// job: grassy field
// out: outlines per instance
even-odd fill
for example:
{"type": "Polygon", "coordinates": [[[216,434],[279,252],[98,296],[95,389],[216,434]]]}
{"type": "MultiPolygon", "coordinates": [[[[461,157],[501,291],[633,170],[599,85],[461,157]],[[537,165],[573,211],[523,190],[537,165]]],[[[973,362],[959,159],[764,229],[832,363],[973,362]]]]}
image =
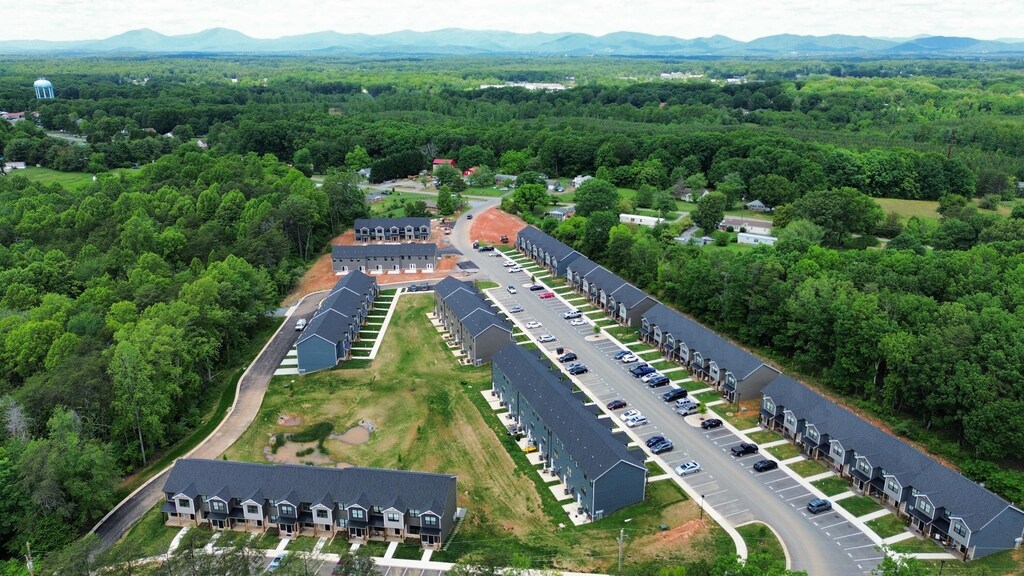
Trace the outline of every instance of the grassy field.
{"type": "Polygon", "coordinates": [[[916,537],[894,543],[889,547],[896,552],[917,553],[934,553],[943,552],[946,550],[933,540],[929,538],[922,538],[916,537]]]}
{"type": "Polygon", "coordinates": [[[754,442],[760,444],[771,442],[782,439],[782,435],[775,431],[771,430],[759,430],[747,435],[754,442]]]}
{"type": "MultiPolygon", "coordinates": [[[[434,304],[431,294],[402,296],[375,362],[299,377],[274,378],[255,422],[227,453],[230,459],[265,462],[264,450],[272,433],[292,433],[317,422],[330,422],[339,434],[363,419],[371,420],[377,429],[366,444],[355,445],[328,438],[323,464],[347,462],[358,465],[445,472],[459,476],[459,506],[468,508],[468,516],[447,550],[433,556],[442,561],[470,561],[492,558],[534,566],[573,569],[607,569],[614,560],[619,526],[628,529],[627,547],[631,557],[672,560],[710,558],[734,552],[718,526],[699,525],[698,510],[672,481],[650,485],[647,501],[584,527],[559,528],[560,523],[570,524],[560,507],[486,403],[481,393],[490,387],[490,368],[461,367],[447,350],[425,316],[434,304]],[[660,523],[682,532],[678,546],[655,546],[674,531],[658,532],[660,523]],[[302,416],[302,424],[286,428],[277,423],[281,415],[302,416]]],[[[301,445],[289,443],[276,454],[289,459],[301,445]]],[[[332,543],[328,551],[343,545],[332,543]]]]}
{"type": "Polygon", "coordinates": [[[759,523],[752,523],[736,528],[747,545],[749,555],[765,555],[778,560],[778,568],[785,568],[785,555],[781,543],[772,531],[766,525],[759,523]]]}
{"type": "Polygon", "coordinates": [[[164,515],[159,510],[162,502],[148,511],[130,530],[118,543],[105,554],[105,558],[116,559],[120,561],[148,557],[166,553],[173,538],[181,529],[177,527],[169,527],[164,524],[164,515]]]}
{"type": "Polygon", "coordinates": [[[941,568],[941,574],[947,576],[1021,576],[1024,572],[1024,548],[1017,550],[1005,551],[974,560],[968,563],[947,561],[942,565],[936,561],[927,561],[922,563],[928,568],[926,574],[939,574],[941,568]]]}
{"type": "Polygon", "coordinates": [[[720,391],[714,390],[704,392],[693,395],[697,400],[704,404],[722,399],[720,391]]]}
{"type": "Polygon", "coordinates": [[[874,198],[875,202],[887,213],[891,212],[895,212],[906,220],[912,217],[916,217],[935,220],[939,218],[938,210],[939,203],[936,201],[908,200],[884,198],[874,198]]]}
{"type": "Polygon", "coordinates": [[[907,527],[907,522],[893,514],[884,516],[869,521],[865,524],[880,537],[884,539],[893,536],[897,535],[905,531],[907,527]]]}
{"type": "Polygon", "coordinates": [[[846,479],[838,477],[829,477],[811,483],[820,490],[827,496],[832,496],[849,490],[849,484],[846,479]]]}
{"type": "Polygon", "coordinates": [[[470,187],[461,193],[464,196],[473,196],[496,197],[500,197],[513,192],[510,190],[500,190],[500,188],[494,187],[486,187],[482,188],[474,187],[470,187]]]}
{"type": "Polygon", "coordinates": [[[800,448],[793,444],[788,442],[787,443],[765,449],[765,451],[781,461],[800,455],[800,448]]]}
{"type": "Polygon", "coordinates": [[[867,496],[859,495],[844,499],[838,502],[839,505],[851,513],[853,516],[858,517],[883,509],[883,507],[874,499],[867,496]]]}
{"type": "MultiPolygon", "coordinates": [[[[735,404],[714,407],[713,410],[724,420],[728,422],[740,430],[748,429],[758,425],[759,421],[759,401],[746,401],[741,404],[741,408],[747,409],[737,411],[735,404]]],[[[685,385],[689,390],[689,382],[685,385]]],[[[702,382],[702,387],[707,387],[702,382]]]]}
{"type": "Polygon", "coordinates": [[[826,466],[815,460],[805,460],[788,465],[790,466],[788,467],[802,477],[810,477],[828,471],[826,466]]]}
{"type": "MultiPolygon", "coordinates": [[[[79,172],[62,172],[46,168],[36,167],[32,166],[24,169],[15,171],[12,175],[18,176],[22,176],[32,181],[41,182],[46,184],[57,183],[68,189],[76,189],[88,184],[92,183],[94,175],[91,173],[79,172]]],[[[130,174],[134,172],[126,169],[118,169],[110,172],[110,174],[118,175],[125,173],[130,174]]]]}

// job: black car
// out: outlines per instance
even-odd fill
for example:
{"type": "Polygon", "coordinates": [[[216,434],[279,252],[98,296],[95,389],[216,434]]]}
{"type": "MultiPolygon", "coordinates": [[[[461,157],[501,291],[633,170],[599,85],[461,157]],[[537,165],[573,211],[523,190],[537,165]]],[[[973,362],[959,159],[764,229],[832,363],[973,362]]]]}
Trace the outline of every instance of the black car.
{"type": "Polygon", "coordinates": [[[529,287],[530,292],[531,291],[540,291],[545,289],[546,288],[542,285],[534,284],[529,287]]]}
{"type": "Polygon", "coordinates": [[[630,353],[629,351],[625,350],[620,350],[612,357],[616,360],[619,360],[630,353]]]}
{"type": "Polygon", "coordinates": [[[655,388],[662,387],[668,385],[670,381],[667,376],[662,375],[651,379],[647,383],[648,388],[655,388]]]}
{"type": "Polygon", "coordinates": [[[759,449],[757,445],[751,443],[741,442],[740,444],[731,448],[732,456],[745,456],[751,454],[757,453],[759,449]]]}
{"type": "Polygon", "coordinates": [[[701,424],[701,428],[706,430],[718,428],[722,425],[722,420],[715,418],[704,420],[701,424]]]}
{"type": "Polygon", "coordinates": [[[495,250],[494,246],[483,246],[478,249],[479,252],[490,252],[495,250]]]}
{"type": "Polygon", "coordinates": [[[577,360],[578,358],[577,354],[572,352],[568,352],[558,357],[559,362],[565,363],[566,362],[577,360]]]}
{"type": "Polygon", "coordinates": [[[648,447],[652,447],[666,440],[665,436],[657,435],[646,440],[645,443],[648,447]]]}
{"type": "Polygon", "coordinates": [[[665,402],[671,402],[681,398],[687,397],[688,393],[688,390],[684,388],[679,388],[668,391],[661,396],[665,402]]]}
{"type": "Polygon", "coordinates": [[[639,378],[645,375],[656,371],[654,368],[646,364],[639,364],[629,371],[635,378],[639,378]]]}
{"type": "Polygon", "coordinates": [[[611,410],[615,410],[627,407],[627,404],[624,400],[620,399],[616,399],[607,403],[606,407],[611,410]]]}
{"type": "Polygon", "coordinates": [[[569,369],[569,374],[574,375],[580,375],[588,372],[589,370],[587,366],[581,364],[569,369]]]}
{"type": "Polygon", "coordinates": [[[778,462],[768,459],[764,459],[757,462],[753,465],[753,469],[758,472],[763,472],[773,470],[778,468],[778,462]]]}
{"type": "Polygon", "coordinates": [[[666,440],[652,447],[651,450],[653,454],[661,454],[673,450],[674,444],[670,440],[666,440]]]}
{"type": "Polygon", "coordinates": [[[466,217],[467,220],[469,220],[473,219],[473,214],[467,214],[466,217]]]}

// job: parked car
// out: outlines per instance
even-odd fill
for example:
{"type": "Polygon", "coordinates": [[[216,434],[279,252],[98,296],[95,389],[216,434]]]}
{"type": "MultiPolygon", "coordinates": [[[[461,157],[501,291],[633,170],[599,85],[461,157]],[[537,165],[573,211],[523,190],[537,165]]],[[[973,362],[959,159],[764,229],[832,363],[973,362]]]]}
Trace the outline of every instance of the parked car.
{"type": "Polygon", "coordinates": [[[659,435],[655,435],[645,441],[646,447],[652,447],[666,440],[664,436],[659,435]]]}
{"type": "Polygon", "coordinates": [[[585,320],[581,318],[576,318],[578,319],[574,319],[569,322],[570,326],[578,326],[585,325],[586,321],[585,320]]]}
{"type": "Polygon", "coordinates": [[[473,219],[473,214],[467,214],[466,217],[467,220],[469,220],[473,219]]]}
{"type": "Polygon", "coordinates": [[[563,314],[563,318],[569,320],[573,319],[580,318],[582,315],[580,311],[576,309],[571,309],[563,314]]]}
{"type": "Polygon", "coordinates": [[[704,420],[701,424],[701,428],[706,430],[718,428],[718,427],[722,426],[722,420],[715,418],[704,420]]]}
{"type": "Polygon", "coordinates": [[[523,311],[523,310],[522,306],[518,305],[513,305],[509,310],[510,313],[518,313],[523,311]]]}
{"type": "Polygon", "coordinates": [[[832,505],[830,501],[823,499],[812,499],[807,505],[807,510],[812,513],[815,514],[831,510],[832,509],[832,505]]]}
{"type": "Polygon", "coordinates": [[[628,352],[619,358],[618,358],[622,363],[626,364],[638,361],[639,359],[638,357],[631,353],[628,352]]]}
{"type": "Polygon", "coordinates": [[[552,342],[556,340],[556,339],[553,335],[549,334],[543,334],[538,337],[538,342],[545,343],[552,342]]]}
{"type": "Polygon", "coordinates": [[[674,446],[673,442],[669,440],[664,441],[652,447],[651,450],[653,454],[661,454],[673,450],[674,446]]]}
{"type": "Polygon", "coordinates": [[[646,417],[642,415],[625,420],[625,422],[628,427],[633,428],[648,424],[648,421],[646,417]]]}
{"type": "Polygon", "coordinates": [[[511,273],[515,273],[522,272],[523,268],[518,265],[516,265],[512,267],[507,270],[511,273]]]}
{"type": "Polygon", "coordinates": [[[542,327],[542,323],[538,321],[530,321],[525,324],[526,329],[533,329],[542,327]]]}
{"type": "Polygon", "coordinates": [[[641,415],[640,411],[635,409],[631,409],[624,412],[620,415],[620,419],[624,421],[632,417],[641,415]]]}
{"type": "Polygon", "coordinates": [[[541,299],[549,299],[554,297],[554,293],[549,291],[539,293],[538,297],[541,299]]]}
{"type": "Polygon", "coordinates": [[[692,415],[698,413],[698,405],[689,405],[681,407],[675,409],[676,413],[683,417],[692,415]]]}
{"type": "Polygon", "coordinates": [[[510,243],[509,242],[509,237],[504,235],[500,237],[500,239],[501,243],[506,244],[510,243]]]}
{"type": "Polygon", "coordinates": [[[701,471],[701,465],[692,459],[681,464],[675,468],[675,473],[680,476],[690,475],[701,471]]]}
{"type": "Polygon", "coordinates": [[[517,293],[517,289],[512,285],[508,285],[507,287],[507,291],[511,294],[515,294],[517,293]]]}
{"type": "Polygon", "coordinates": [[[607,403],[606,406],[609,410],[616,410],[624,408],[628,405],[624,400],[620,399],[616,399],[607,403]]]}
{"type": "Polygon", "coordinates": [[[773,470],[778,468],[778,462],[774,460],[766,459],[762,459],[757,462],[753,465],[753,469],[758,472],[763,472],[773,470]]]}
{"type": "Polygon", "coordinates": [[[657,388],[662,387],[667,385],[671,382],[668,377],[663,375],[658,375],[657,377],[653,378],[646,383],[649,388],[657,388]]]}
{"type": "Polygon", "coordinates": [[[645,375],[641,378],[641,382],[646,383],[658,376],[662,375],[656,371],[645,375]]]}
{"type": "Polygon", "coordinates": [[[642,364],[630,370],[631,373],[634,377],[639,378],[656,370],[652,367],[646,364],[642,364]]]}
{"type": "Polygon", "coordinates": [[[580,364],[569,369],[569,374],[574,375],[580,375],[589,372],[589,368],[586,365],[580,364]]]}
{"type": "Polygon", "coordinates": [[[532,284],[529,288],[530,291],[540,291],[545,290],[545,286],[544,286],[540,284],[532,284]]]}
{"type": "Polygon", "coordinates": [[[506,260],[503,264],[504,267],[512,267],[517,266],[517,262],[510,260],[506,260]]]}
{"type": "Polygon", "coordinates": [[[742,442],[740,444],[731,448],[731,452],[733,456],[745,456],[751,454],[757,453],[759,449],[757,445],[752,443],[742,442]]]}
{"type": "Polygon", "coordinates": [[[577,353],[571,352],[567,352],[558,357],[559,362],[563,363],[573,361],[578,359],[577,353]]]}
{"type": "Polygon", "coordinates": [[[267,568],[267,572],[275,572],[280,566],[284,560],[287,554],[281,554],[272,559],[270,563],[267,568]]]}
{"type": "Polygon", "coordinates": [[[307,325],[308,322],[306,318],[301,318],[296,321],[295,329],[296,331],[300,331],[304,330],[307,325]]]}
{"type": "Polygon", "coordinates": [[[478,250],[480,252],[491,252],[495,250],[494,246],[490,246],[489,245],[485,246],[481,246],[478,250]]]}
{"type": "Polygon", "coordinates": [[[683,388],[677,388],[669,391],[663,394],[662,397],[665,402],[671,402],[681,398],[686,397],[688,393],[687,389],[683,388]]]}

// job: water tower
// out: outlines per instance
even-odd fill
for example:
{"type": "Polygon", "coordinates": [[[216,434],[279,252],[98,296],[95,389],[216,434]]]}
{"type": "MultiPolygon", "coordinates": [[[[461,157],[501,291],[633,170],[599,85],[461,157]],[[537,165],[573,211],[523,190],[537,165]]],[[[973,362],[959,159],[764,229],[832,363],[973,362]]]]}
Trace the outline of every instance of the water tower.
{"type": "Polygon", "coordinates": [[[40,78],[34,82],[33,87],[34,85],[35,97],[38,99],[54,99],[55,97],[54,91],[52,83],[44,78],[40,78]]]}

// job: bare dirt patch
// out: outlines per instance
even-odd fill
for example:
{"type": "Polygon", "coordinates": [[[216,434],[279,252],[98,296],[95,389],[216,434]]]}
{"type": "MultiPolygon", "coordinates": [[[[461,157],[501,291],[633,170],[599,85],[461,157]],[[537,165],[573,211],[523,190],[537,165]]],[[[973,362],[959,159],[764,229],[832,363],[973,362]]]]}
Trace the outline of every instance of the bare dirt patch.
{"type": "Polygon", "coordinates": [[[691,520],[677,527],[657,534],[653,539],[658,542],[658,546],[667,546],[679,544],[688,540],[693,536],[703,531],[705,527],[705,523],[700,520],[691,520]]]}
{"type": "Polygon", "coordinates": [[[519,231],[526,227],[526,223],[516,216],[507,213],[495,207],[485,211],[475,217],[470,230],[470,239],[491,243],[500,243],[501,236],[507,236],[511,242],[519,231]]]}
{"type": "Polygon", "coordinates": [[[330,439],[340,441],[352,445],[364,444],[370,440],[370,433],[368,429],[362,426],[356,426],[341,434],[333,434],[329,436],[330,439]]]}
{"type": "Polygon", "coordinates": [[[285,414],[281,414],[278,418],[277,422],[279,426],[286,427],[290,427],[299,426],[302,422],[301,416],[285,414]]]}

